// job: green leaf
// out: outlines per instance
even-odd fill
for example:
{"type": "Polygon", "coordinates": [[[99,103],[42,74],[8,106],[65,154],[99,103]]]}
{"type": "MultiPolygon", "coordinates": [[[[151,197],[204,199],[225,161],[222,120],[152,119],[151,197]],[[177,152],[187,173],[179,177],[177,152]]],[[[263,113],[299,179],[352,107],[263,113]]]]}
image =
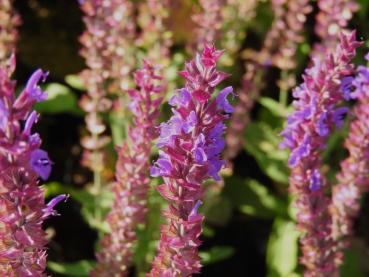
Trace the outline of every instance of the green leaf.
{"type": "Polygon", "coordinates": [[[77,102],[77,97],[68,87],[58,83],[51,83],[45,86],[45,91],[48,95],[48,97],[45,101],[41,102],[35,104],[35,108],[38,112],[43,113],[55,114],[60,113],[69,113],[79,115],[83,114],[79,108],[77,102]]]}
{"type": "Polygon", "coordinates": [[[224,196],[228,198],[232,204],[239,208],[243,213],[253,216],[261,218],[272,218],[276,216],[288,217],[287,210],[287,206],[284,200],[272,194],[266,187],[259,183],[255,180],[249,180],[243,181],[235,178],[235,177],[225,178],[226,185],[223,191],[224,196]]]}
{"type": "Polygon", "coordinates": [[[286,108],[278,102],[271,98],[267,97],[261,97],[258,101],[261,105],[267,109],[275,116],[285,118],[290,114],[291,110],[291,108],[286,108]]]}
{"type": "Polygon", "coordinates": [[[261,122],[249,124],[245,132],[245,144],[246,151],[254,157],[258,163],[259,167],[263,170],[266,175],[276,182],[284,184],[288,184],[289,171],[287,167],[288,151],[280,149],[279,145],[281,139],[277,131],[271,129],[268,125],[261,122]]]}
{"type": "Polygon", "coordinates": [[[368,268],[367,263],[368,257],[367,250],[365,246],[365,242],[358,240],[354,240],[349,248],[345,250],[344,257],[344,262],[340,270],[340,277],[353,277],[351,276],[360,277],[368,276],[368,268]]]}
{"type": "Polygon", "coordinates": [[[294,272],[298,264],[298,243],[299,233],[296,229],[295,224],[291,221],[281,218],[276,218],[273,224],[272,232],[269,239],[267,247],[267,258],[266,258],[268,270],[268,277],[290,276],[297,275],[294,272]]]}
{"type": "Polygon", "coordinates": [[[48,197],[49,196],[63,193],[70,194],[71,198],[81,203],[82,205],[81,213],[84,218],[90,226],[95,228],[104,233],[109,232],[108,226],[106,222],[102,220],[111,208],[113,200],[113,193],[107,189],[103,190],[97,195],[82,189],[76,189],[70,186],[61,184],[57,182],[53,182],[45,184],[46,191],[45,195],[48,197]]]}
{"type": "Polygon", "coordinates": [[[76,276],[88,276],[90,271],[92,270],[96,263],[95,261],[86,260],[82,260],[74,263],[60,263],[49,261],[48,264],[48,268],[57,273],[64,275],[73,277],[76,276]]]}
{"type": "Polygon", "coordinates": [[[84,84],[83,83],[81,79],[78,75],[74,75],[70,74],[72,75],[67,75],[65,78],[65,82],[70,86],[73,88],[80,90],[85,90],[84,84]]]}
{"type": "Polygon", "coordinates": [[[218,262],[230,258],[234,253],[235,252],[233,247],[229,246],[215,246],[206,251],[200,251],[199,255],[202,261],[202,264],[206,265],[218,262]]]}
{"type": "Polygon", "coordinates": [[[228,222],[232,214],[232,204],[231,204],[229,199],[224,197],[221,197],[220,195],[216,195],[212,197],[207,197],[207,198],[204,205],[204,212],[206,219],[208,223],[220,226],[225,226],[228,222]]]}

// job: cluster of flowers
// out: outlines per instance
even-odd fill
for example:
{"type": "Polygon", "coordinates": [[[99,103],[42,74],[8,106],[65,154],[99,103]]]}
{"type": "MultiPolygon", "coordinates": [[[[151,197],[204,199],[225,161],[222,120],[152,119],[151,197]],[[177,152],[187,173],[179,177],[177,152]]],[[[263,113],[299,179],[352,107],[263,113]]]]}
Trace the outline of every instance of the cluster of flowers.
{"type": "Polygon", "coordinates": [[[351,59],[355,56],[355,50],[361,44],[355,40],[356,35],[354,31],[350,34],[342,35],[340,42],[335,51],[328,54],[326,59],[314,61],[314,65],[305,71],[303,78],[304,82],[294,90],[293,95],[296,99],[293,103],[295,110],[288,118],[286,127],[282,134],[283,138],[282,147],[287,147],[291,150],[289,165],[291,169],[290,184],[290,189],[296,198],[295,204],[297,211],[298,226],[303,234],[301,241],[303,255],[301,261],[306,267],[305,276],[335,276],[338,271],[337,263],[341,260],[341,256],[337,249],[337,244],[332,235],[332,217],[329,211],[331,200],[326,194],[326,190],[329,186],[321,171],[322,163],[321,154],[325,147],[329,136],[335,127],[340,128],[343,123],[343,117],[348,111],[348,107],[338,107],[342,102],[349,99],[350,86],[346,83],[352,80],[351,76],[354,72],[354,67],[351,63],[351,59]]]}
{"type": "Polygon", "coordinates": [[[217,85],[229,75],[216,69],[216,64],[222,52],[206,45],[201,55],[197,54],[196,58],[187,63],[185,69],[181,74],[186,80],[185,88],[178,90],[178,95],[173,96],[169,101],[174,114],[168,122],[160,124],[160,136],[158,140],[159,158],[151,169],[151,177],[162,176],[165,183],[157,187],[158,191],[170,204],[164,214],[168,221],[166,225],[162,227],[158,254],[154,261],[150,276],[187,276],[200,271],[200,260],[198,254],[199,239],[203,217],[198,211],[201,201],[203,190],[202,183],[209,178],[220,180],[218,173],[224,163],[220,156],[225,143],[222,137],[225,127],[223,122],[234,109],[227,100],[228,95],[233,93],[232,87],[228,87],[220,91],[213,101],[211,97],[217,85]]]}
{"type": "Polygon", "coordinates": [[[0,276],[21,277],[32,276],[46,276],[44,273],[46,265],[46,253],[45,249],[46,239],[45,233],[42,229],[42,223],[48,216],[57,214],[53,207],[61,201],[66,199],[67,195],[59,195],[45,205],[43,189],[38,186],[38,176],[45,181],[51,173],[51,162],[46,151],[40,149],[41,141],[39,133],[32,133],[32,128],[38,118],[38,114],[32,110],[33,104],[46,99],[47,95],[38,87],[37,83],[48,75],[41,70],[37,70],[30,78],[25,88],[17,98],[15,94],[15,82],[9,79],[15,68],[15,59],[13,55],[7,65],[0,68],[0,195],[0,220],[1,224],[0,231],[0,276]]]}
{"type": "Polygon", "coordinates": [[[130,106],[134,119],[134,127],[129,129],[128,136],[129,141],[125,141],[122,147],[117,149],[118,155],[118,160],[116,166],[116,177],[117,181],[113,187],[115,198],[112,208],[106,219],[110,227],[110,233],[103,238],[101,244],[102,250],[97,254],[98,264],[95,270],[93,271],[92,276],[120,276],[126,274],[130,264],[133,252],[133,247],[136,240],[136,235],[135,230],[139,224],[145,224],[145,217],[147,210],[147,195],[149,188],[149,160],[151,152],[151,142],[157,137],[157,132],[154,126],[159,114],[159,108],[163,99],[160,95],[162,92],[162,76],[156,73],[157,69],[148,62],[143,60],[143,68],[135,73],[135,80],[139,90],[129,90],[128,92],[132,101],[130,106]]]}

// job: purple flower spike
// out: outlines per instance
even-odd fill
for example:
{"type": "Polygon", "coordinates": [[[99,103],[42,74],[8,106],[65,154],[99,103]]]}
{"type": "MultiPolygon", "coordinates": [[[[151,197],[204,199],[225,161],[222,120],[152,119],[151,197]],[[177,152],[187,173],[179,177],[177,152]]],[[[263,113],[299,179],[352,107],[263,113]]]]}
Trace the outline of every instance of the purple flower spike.
{"type": "Polygon", "coordinates": [[[167,219],[167,225],[162,227],[158,254],[154,260],[152,269],[148,276],[154,277],[161,276],[191,276],[200,270],[200,259],[198,255],[199,239],[203,217],[197,211],[201,203],[203,189],[201,184],[206,180],[212,178],[216,180],[220,179],[218,174],[224,163],[220,156],[225,144],[223,136],[225,128],[224,121],[233,110],[227,100],[227,95],[234,92],[231,87],[223,89],[213,101],[211,97],[216,87],[228,74],[218,71],[216,66],[222,52],[210,46],[206,46],[201,55],[196,55],[195,59],[185,64],[186,70],[180,73],[186,80],[185,88],[177,91],[177,95],[171,98],[170,103],[173,107],[173,115],[167,122],[160,125],[160,137],[158,141],[159,153],[159,158],[151,169],[151,176],[163,176],[165,184],[158,186],[157,190],[169,203],[169,208],[163,213],[167,219]]]}
{"type": "MultiPolygon", "coordinates": [[[[152,146],[151,142],[158,137],[158,133],[151,131],[155,129],[156,121],[159,115],[158,111],[162,101],[163,81],[157,66],[151,65],[148,61],[144,61],[141,69],[136,71],[134,75],[137,88],[129,90],[129,95],[136,108],[133,114],[133,124],[129,130],[127,139],[121,147],[117,148],[118,156],[118,160],[116,166],[116,181],[113,186],[113,191],[115,196],[113,206],[106,219],[111,231],[111,233],[104,236],[101,242],[101,250],[96,254],[98,262],[97,265],[91,273],[91,276],[96,277],[127,276],[133,255],[133,249],[137,239],[135,231],[138,225],[144,225],[147,209],[147,195],[150,179],[148,178],[150,166],[149,160],[152,146]]],[[[151,169],[151,175],[156,176],[171,175],[171,164],[165,155],[161,154],[162,158],[157,161],[155,165],[151,169]]],[[[169,141],[173,130],[169,130],[163,141],[169,141]]],[[[162,126],[163,132],[167,132],[166,127],[162,126]]],[[[176,132],[181,132],[180,128],[176,132]]]]}
{"type": "Polygon", "coordinates": [[[48,179],[50,175],[52,167],[52,163],[50,160],[46,151],[39,149],[35,150],[31,153],[31,158],[30,163],[32,168],[44,181],[48,179]]]}
{"type": "Polygon", "coordinates": [[[302,251],[301,263],[307,267],[304,276],[338,276],[338,265],[341,255],[338,250],[336,243],[332,236],[332,226],[331,215],[329,211],[330,200],[325,193],[328,183],[320,171],[322,164],[321,155],[326,146],[328,138],[334,129],[342,126],[343,116],[347,111],[347,107],[339,107],[349,94],[351,78],[354,67],[351,61],[356,53],[356,48],[361,44],[355,40],[355,31],[350,34],[341,35],[341,41],[334,52],[325,52],[325,59],[319,60],[310,68],[306,70],[303,76],[304,83],[294,90],[295,99],[293,103],[295,110],[290,116],[285,129],[281,134],[284,138],[283,145],[288,147],[291,151],[288,165],[291,169],[290,188],[296,198],[295,204],[297,211],[298,228],[304,233],[301,239],[302,251]]]}
{"type": "Polygon", "coordinates": [[[26,89],[16,99],[15,82],[9,79],[15,68],[15,59],[11,58],[9,67],[0,67],[0,143],[1,147],[0,156],[0,218],[1,223],[0,234],[0,276],[46,276],[46,235],[42,228],[44,220],[50,216],[57,214],[52,208],[66,197],[63,195],[55,198],[46,206],[44,198],[44,190],[39,186],[38,175],[45,181],[51,173],[51,163],[46,152],[40,149],[41,141],[39,134],[31,132],[32,127],[37,120],[38,114],[31,109],[36,100],[29,96],[33,93],[39,96],[37,84],[40,78],[45,77],[40,70],[31,78],[26,89]],[[31,93],[30,89],[37,90],[31,93]]]}
{"type": "MultiPolygon", "coordinates": [[[[369,125],[369,68],[360,65],[357,69],[357,74],[352,82],[353,86],[353,93],[357,102],[353,109],[352,114],[353,120],[350,122],[348,136],[345,141],[344,145],[349,154],[347,158],[341,162],[341,169],[336,177],[338,184],[333,187],[332,199],[333,223],[333,236],[339,243],[339,250],[342,251],[350,245],[349,241],[353,233],[353,227],[355,218],[360,212],[360,201],[363,195],[369,191],[369,125]]],[[[341,259],[339,262],[342,263],[341,259]]]]}

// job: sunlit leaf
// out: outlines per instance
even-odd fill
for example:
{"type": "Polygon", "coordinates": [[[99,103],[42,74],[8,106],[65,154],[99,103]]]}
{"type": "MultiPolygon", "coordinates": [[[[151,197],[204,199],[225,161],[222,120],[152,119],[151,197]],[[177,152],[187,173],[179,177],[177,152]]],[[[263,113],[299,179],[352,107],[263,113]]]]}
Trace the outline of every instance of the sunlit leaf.
{"type": "Polygon", "coordinates": [[[259,183],[255,180],[247,180],[245,181],[232,177],[225,179],[226,184],[223,193],[224,196],[227,197],[234,206],[239,208],[243,212],[249,215],[262,218],[272,218],[278,215],[284,217],[288,217],[287,210],[287,206],[285,201],[270,192],[266,187],[259,183]]]}
{"type": "Polygon", "coordinates": [[[44,89],[48,96],[48,97],[45,101],[41,102],[35,104],[35,108],[38,112],[45,113],[55,114],[60,113],[68,113],[77,115],[81,115],[83,113],[78,106],[77,99],[76,95],[71,91],[68,87],[58,83],[51,83],[46,85],[44,89]]]}
{"type": "Polygon", "coordinates": [[[279,183],[287,184],[288,182],[289,171],[287,167],[288,151],[280,149],[279,145],[281,140],[278,132],[273,130],[266,124],[259,122],[249,124],[245,132],[245,144],[246,151],[254,157],[258,163],[261,170],[273,180],[279,183]]]}
{"type": "Polygon", "coordinates": [[[234,248],[230,246],[215,246],[206,251],[200,251],[199,255],[200,255],[201,260],[204,265],[215,263],[229,258],[234,254],[234,248]]]}
{"type": "Polygon", "coordinates": [[[92,270],[96,263],[95,261],[86,260],[82,260],[74,263],[60,263],[49,261],[48,264],[48,268],[55,272],[56,273],[71,277],[78,276],[88,276],[90,271],[92,270]]]}
{"type": "Polygon", "coordinates": [[[292,276],[297,274],[294,272],[297,266],[298,262],[298,243],[299,233],[296,229],[295,224],[291,221],[281,218],[276,218],[273,224],[271,235],[270,235],[267,247],[267,258],[268,276],[272,277],[287,276],[292,276]]]}
{"type": "Polygon", "coordinates": [[[76,89],[81,90],[85,90],[85,88],[81,79],[78,75],[74,75],[70,74],[72,75],[67,75],[65,78],[65,82],[70,86],[76,89]]]}

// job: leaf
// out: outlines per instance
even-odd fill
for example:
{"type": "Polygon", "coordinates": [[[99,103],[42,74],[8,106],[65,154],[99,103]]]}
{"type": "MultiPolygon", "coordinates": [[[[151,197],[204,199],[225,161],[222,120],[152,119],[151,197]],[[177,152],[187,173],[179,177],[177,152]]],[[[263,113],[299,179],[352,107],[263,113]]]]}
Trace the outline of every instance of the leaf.
{"type": "Polygon", "coordinates": [[[222,197],[218,195],[211,197],[207,198],[204,205],[204,212],[206,219],[207,222],[218,226],[225,226],[228,222],[230,218],[232,215],[232,206],[228,198],[222,197]]]}
{"type": "Polygon", "coordinates": [[[287,210],[287,206],[284,200],[272,194],[266,187],[259,183],[255,180],[249,180],[243,181],[233,177],[225,179],[226,184],[223,192],[224,196],[228,198],[232,204],[239,208],[243,213],[253,216],[261,218],[272,218],[276,216],[288,217],[287,210]]]}
{"type": "Polygon", "coordinates": [[[57,273],[64,275],[73,277],[76,276],[88,276],[90,271],[92,270],[96,263],[95,261],[87,260],[83,260],[73,263],[60,263],[49,261],[48,264],[48,268],[57,273]]]}
{"type": "Polygon", "coordinates": [[[280,138],[279,134],[275,131],[271,129],[268,125],[261,122],[256,123],[250,123],[245,131],[245,142],[244,144],[247,152],[255,158],[259,166],[264,173],[274,181],[284,184],[288,184],[289,171],[287,167],[287,163],[288,155],[287,151],[279,148],[280,138]]]}
{"type": "Polygon", "coordinates": [[[367,263],[368,257],[367,250],[365,246],[365,242],[358,239],[352,241],[350,248],[346,249],[344,255],[344,261],[341,267],[340,272],[340,277],[350,277],[354,276],[357,277],[361,277],[368,276],[368,268],[367,263]]]}
{"type": "Polygon", "coordinates": [[[215,263],[230,258],[234,253],[235,252],[233,247],[229,246],[215,246],[206,251],[200,251],[199,255],[202,261],[202,264],[206,265],[215,263]]]}
{"type": "Polygon", "coordinates": [[[83,83],[81,79],[78,75],[70,74],[72,75],[67,75],[64,80],[65,80],[66,83],[73,88],[80,90],[85,90],[84,84],[83,83]]]}
{"type": "Polygon", "coordinates": [[[77,101],[77,97],[68,87],[58,83],[51,83],[45,86],[45,91],[48,95],[48,97],[45,101],[41,102],[35,104],[35,108],[38,112],[43,113],[55,114],[60,113],[69,113],[77,115],[81,115],[82,113],[78,106],[77,101]]]}
{"type": "Polygon", "coordinates": [[[103,190],[97,195],[91,193],[85,190],[80,189],[76,189],[70,186],[61,184],[57,182],[53,182],[45,184],[46,192],[46,197],[53,195],[64,193],[70,194],[71,198],[81,203],[82,205],[81,213],[84,218],[89,224],[90,226],[95,228],[104,233],[109,232],[107,224],[103,219],[110,209],[112,205],[113,199],[113,193],[107,189],[103,190]]]}
{"type": "Polygon", "coordinates": [[[298,264],[298,243],[299,233],[296,229],[295,225],[292,221],[281,218],[276,218],[273,224],[271,235],[270,235],[267,247],[267,258],[266,258],[268,270],[268,276],[272,277],[287,276],[292,276],[297,274],[294,272],[298,264]]]}
{"type": "Polygon", "coordinates": [[[261,105],[267,109],[275,116],[285,118],[288,116],[291,110],[291,108],[287,108],[282,105],[278,102],[271,98],[267,97],[261,97],[258,101],[261,105]]]}

